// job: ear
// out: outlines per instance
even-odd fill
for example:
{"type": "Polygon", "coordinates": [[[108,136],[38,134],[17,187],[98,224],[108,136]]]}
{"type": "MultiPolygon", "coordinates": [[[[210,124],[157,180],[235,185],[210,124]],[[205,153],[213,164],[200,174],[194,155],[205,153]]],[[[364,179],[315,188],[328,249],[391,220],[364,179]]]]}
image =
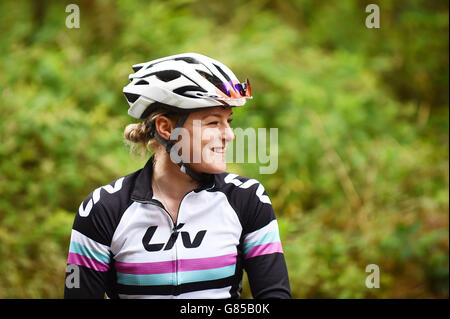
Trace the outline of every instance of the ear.
{"type": "Polygon", "coordinates": [[[163,115],[160,116],[155,119],[155,127],[159,135],[163,138],[169,141],[171,133],[174,127],[172,126],[174,126],[171,120],[167,117],[163,115]]]}

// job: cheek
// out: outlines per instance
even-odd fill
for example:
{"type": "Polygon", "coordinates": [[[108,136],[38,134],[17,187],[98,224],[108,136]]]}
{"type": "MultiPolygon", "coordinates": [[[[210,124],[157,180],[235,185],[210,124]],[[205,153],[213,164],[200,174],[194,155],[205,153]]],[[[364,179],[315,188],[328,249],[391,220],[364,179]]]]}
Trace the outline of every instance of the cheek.
{"type": "Polygon", "coordinates": [[[220,141],[220,131],[217,129],[209,128],[205,128],[202,132],[201,141],[202,149],[209,146],[214,146],[215,142],[220,141]]]}

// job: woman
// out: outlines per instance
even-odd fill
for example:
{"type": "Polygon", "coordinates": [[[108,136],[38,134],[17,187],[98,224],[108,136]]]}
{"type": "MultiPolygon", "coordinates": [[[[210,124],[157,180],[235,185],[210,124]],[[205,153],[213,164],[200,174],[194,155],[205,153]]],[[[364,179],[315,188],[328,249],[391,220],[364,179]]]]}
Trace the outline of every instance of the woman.
{"type": "Polygon", "coordinates": [[[143,169],[94,190],[81,204],[73,226],[68,261],[71,271],[67,276],[65,298],[104,298],[105,292],[108,298],[239,298],[243,269],[247,271],[253,298],[291,298],[286,266],[282,251],[276,219],[269,199],[263,187],[257,181],[225,172],[225,147],[235,137],[229,125],[233,106],[242,106],[251,95],[249,82],[240,83],[230,69],[218,61],[199,54],[189,53],[171,56],[132,66],[135,73],[128,76],[131,82],[123,89],[130,107],[127,113],[143,122],[127,126],[124,134],[126,139],[155,151],[143,169]],[[78,280],[77,284],[67,284],[72,280],[78,280]]]}

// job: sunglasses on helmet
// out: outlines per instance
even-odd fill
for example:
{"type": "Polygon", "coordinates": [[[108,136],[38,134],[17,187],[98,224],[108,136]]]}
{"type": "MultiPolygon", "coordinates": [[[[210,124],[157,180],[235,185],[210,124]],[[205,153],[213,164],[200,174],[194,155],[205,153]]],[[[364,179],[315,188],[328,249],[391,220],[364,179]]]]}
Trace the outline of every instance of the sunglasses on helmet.
{"type": "Polygon", "coordinates": [[[252,98],[251,91],[250,83],[247,78],[246,81],[242,83],[240,83],[233,81],[225,82],[217,84],[216,83],[216,87],[220,90],[216,93],[219,93],[218,99],[231,99],[248,98],[252,98]]]}

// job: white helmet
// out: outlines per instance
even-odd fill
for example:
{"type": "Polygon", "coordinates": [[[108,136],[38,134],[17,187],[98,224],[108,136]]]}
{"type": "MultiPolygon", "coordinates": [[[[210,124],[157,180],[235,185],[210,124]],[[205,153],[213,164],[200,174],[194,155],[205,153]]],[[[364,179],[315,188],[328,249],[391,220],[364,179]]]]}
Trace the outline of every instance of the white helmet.
{"type": "Polygon", "coordinates": [[[252,98],[249,82],[240,83],[232,71],[219,61],[197,53],[182,53],[131,66],[135,72],[129,75],[130,83],[122,89],[130,106],[127,114],[135,118],[143,119],[155,109],[160,107],[179,112],[188,112],[208,107],[223,106],[228,107],[245,105],[247,98],[252,98]]]}

